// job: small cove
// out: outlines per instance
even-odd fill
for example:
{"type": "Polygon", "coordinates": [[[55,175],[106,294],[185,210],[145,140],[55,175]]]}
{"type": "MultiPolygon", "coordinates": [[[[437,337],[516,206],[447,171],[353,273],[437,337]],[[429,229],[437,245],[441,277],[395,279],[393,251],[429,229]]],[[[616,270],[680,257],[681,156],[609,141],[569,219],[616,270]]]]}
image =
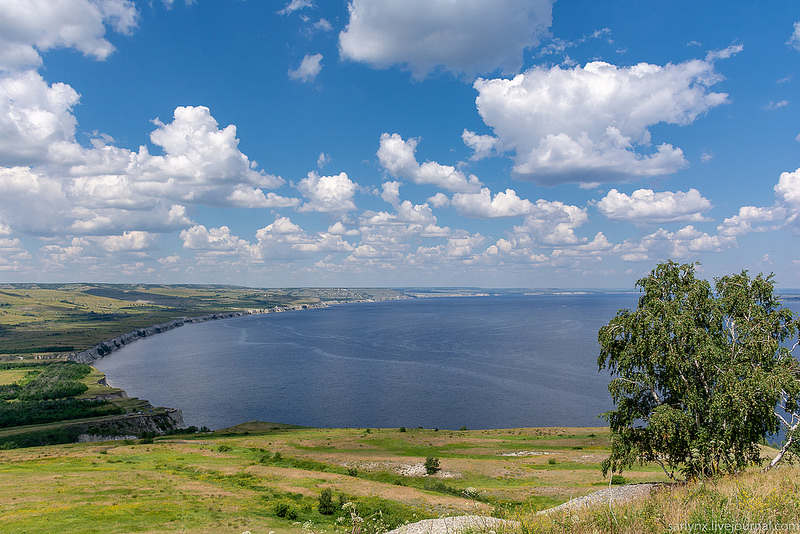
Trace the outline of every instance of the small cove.
{"type": "Polygon", "coordinates": [[[607,374],[597,372],[597,330],[621,308],[636,306],[637,293],[576,294],[418,299],[340,305],[327,308],[252,316],[188,325],[132,343],[94,363],[113,385],[157,405],[181,408],[186,424],[219,428],[254,419],[321,427],[352,427],[501,428],[543,426],[600,426],[599,414],[611,408],[607,374]]]}

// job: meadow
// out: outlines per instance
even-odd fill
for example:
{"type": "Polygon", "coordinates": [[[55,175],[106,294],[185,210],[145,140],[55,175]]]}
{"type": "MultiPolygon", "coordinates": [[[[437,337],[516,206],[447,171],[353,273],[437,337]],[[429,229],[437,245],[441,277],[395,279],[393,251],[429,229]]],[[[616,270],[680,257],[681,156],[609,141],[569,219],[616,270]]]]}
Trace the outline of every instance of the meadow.
{"type": "Polygon", "coordinates": [[[651,497],[623,505],[601,503],[590,509],[543,514],[536,512],[609,486],[610,479],[602,477],[598,464],[610,453],[606,428],[543,428],[451,431],[431,429],[318,429],[254,422],[211,433],[164,436],[151,439],[72,444],[0,451],[0,531],[7,533],[45,532],[58,523],[60,532],[176,532],[199,533],[240,532],[286,534],[352,532],[351,516],[342,505],[350,501],[363,522],[361,532],[373,534],[422,519],[465,514],[491,515],[517,521],[519,526],[506,532],[668,532],[711,524],[788,524],[800,522],[800,467],[785,467],[766,474],[750,473],[737,477],[684,485],[669,484],[660,469],[646,465],[624,473],[614,483],[662,482],[663,487],[651,497]],[[439,459],[440,472],[427,476],[423,466],[427,458],[439,459]],[[322,509],[319,498],[328,489],[332,497],[332,509],[322,509]]]}
{"type": "MultiPolygon", "coordinates": [[[[221,431],[141,440],[70,444],[0,452],[0,532],[39,532],[58,522],[61,532],[301,532],[303,522],[312,521],[318,530],[343,529],[341,503],[356,502],[359,514],[375,523],[380,510],[380,530],[425,518],[468,513],[508,516],[550,507],[608,485],[599,472],[599,463],[608,453],[607,429],[568,428],[449,431],[432,429],[311,429],[265,423],[249,423],[221,431]],[[319,513],[319,496],[326,487],[332,491],[336,512],[329,515],[319,513]],[[441,471],[427,476],[422,465],[427,457],[438,458],[441,471]]],[[[624,475],[627,482],[664,481],[664,474],[649,466],[624,475]]]]}

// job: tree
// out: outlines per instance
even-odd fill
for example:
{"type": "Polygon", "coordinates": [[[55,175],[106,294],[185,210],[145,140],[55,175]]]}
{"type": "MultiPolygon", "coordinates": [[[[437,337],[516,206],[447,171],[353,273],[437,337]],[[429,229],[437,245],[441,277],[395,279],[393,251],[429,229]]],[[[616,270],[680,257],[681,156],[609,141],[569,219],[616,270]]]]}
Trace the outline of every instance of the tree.
{"type": "Polygon", "coordinates": [[[642,293],[635,311],[623,309],[597,333],[600,346],[599,369],[608,368],[612,378],[608,387],[616,408],[604,414],[612,433],[612,453],[602,464],[603,473],[619,472],[635,463],[656,462],[672,477],[677,469],[690,479],[737,472],[761,461],[758,442],[783,428],[787,431],[787,451],[793,449],[800,392],[800,366],[786,343],[797,338],[798,320],[773,293],[773,275],[750,278],[746,272],[716,279],[714,291],[707,281],[695,278],[695,265],[670,262],[660,264],[636,284],[642,293]]]}

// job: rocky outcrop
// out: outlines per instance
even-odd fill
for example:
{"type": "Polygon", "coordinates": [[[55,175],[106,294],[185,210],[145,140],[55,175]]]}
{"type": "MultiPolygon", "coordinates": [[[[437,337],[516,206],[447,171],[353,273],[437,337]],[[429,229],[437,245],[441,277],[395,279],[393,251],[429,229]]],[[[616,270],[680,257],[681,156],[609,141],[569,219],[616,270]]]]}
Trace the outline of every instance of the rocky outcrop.
{"type": "Polygon", "coordinates": [[[147,407],[141,411],[117,416],[110,416],[85,420],[75,420],[65,421],[40,427],[17,427],[4,430],[5,440],[22,447],[28,447],[75,442],[81,440],[93,441],[100,439],[132,439],[132,437],[150,437],[181,429],[185,426],[180,410],[147,407]]]}

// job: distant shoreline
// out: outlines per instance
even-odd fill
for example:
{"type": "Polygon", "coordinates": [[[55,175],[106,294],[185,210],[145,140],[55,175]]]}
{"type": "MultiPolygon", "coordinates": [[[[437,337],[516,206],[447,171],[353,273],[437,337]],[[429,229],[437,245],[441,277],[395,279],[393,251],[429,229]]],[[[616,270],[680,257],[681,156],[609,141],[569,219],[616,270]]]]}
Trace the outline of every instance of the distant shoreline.
{"type": "Polygon", "coordinates": [[[286,306],[276,306],[271,308],[236,310],[195,317],[181,317],[162,323],[134,330],[98,344],[86,350],[69,354],[66,358],[70,361],[90,364],[97,360],[106,356],[137,340],[171,330],[187,324],[239,317],[315,309],[320,309],[341,304],[376,302],[391,300],[401,300],[415,298],[415,296],[401,294],[397,296],[379,299],[374,298],[350,301],[321,301],[317,303],[286,306]]]}

